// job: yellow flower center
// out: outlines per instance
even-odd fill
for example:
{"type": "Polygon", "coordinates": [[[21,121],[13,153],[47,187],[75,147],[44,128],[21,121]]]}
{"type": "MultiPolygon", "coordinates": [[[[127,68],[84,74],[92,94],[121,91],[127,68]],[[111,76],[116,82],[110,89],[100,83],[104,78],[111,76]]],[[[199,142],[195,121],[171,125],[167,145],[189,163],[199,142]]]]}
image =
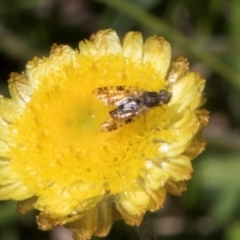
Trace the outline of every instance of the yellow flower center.
{"type": "Polygon", "coordinates": [[[97,58],[83,56],[82,54],[76,53],[77,63],[70,63],[63,65],[61,69],[56,71],[54,68],[50,71],[39,76],[40,83],[35,90],[30,101],[25,107],[22,113],[11,126],[11,138],[15,144],[10,148],[9,155],[12,159],[11,166],[15,172],[19,172],[19,179],[34,192],[40,195],[42,191],[52,185],[56,185],[62,188],[78,181],[84,182],[94,186],[105,186],[106,190],[113,194],[127,189],[131,182],[138,177],[141,170],[147,160],[160,156],[161,139],[169,139],[168,131],[163,130],[167,122],[164,114],[166,106],[153,109],[130,124],[111,132],[101,132],[99,128],[109,115],[109,111],[114,108],[106,106],[92,93],[94,89],[104,86],[117,86],[122,85],[140,87],[149,91],[157,91],[167,87],[165,79],[160,79],[154,68],[149,64],[136,63],[119,55],[113,56],[104,56],[97,58]]]}

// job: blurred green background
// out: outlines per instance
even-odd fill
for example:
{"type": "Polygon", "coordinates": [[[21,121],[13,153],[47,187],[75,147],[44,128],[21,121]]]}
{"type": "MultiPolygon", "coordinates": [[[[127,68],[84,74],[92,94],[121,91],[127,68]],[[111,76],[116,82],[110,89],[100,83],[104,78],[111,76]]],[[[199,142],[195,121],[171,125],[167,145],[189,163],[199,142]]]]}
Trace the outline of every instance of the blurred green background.
{"type": "MultiPolygon", "coordinates": [[[[208,144],[206,150],[198,159],[193,161],[194,172],[186,192],[180,197],[169,196],[163,209],[149,216],[158,238],[164,240],[202,240],[240,240],[240,110],[240,0],[193,0],[101,0],[95,1],[81,0],[0,0],[0,93],[8,97],[7,81],[10,72],[19,72],[24,71],[26,62],[36,56],[48,56],[52,43],[65,44],[77,48],[79,41],[89,36],[100,29],[107,28],[114,28],[122,38],[127,31],[134,30],[142,31],[144,38],[155,34],[164,36],[171,43],[173,50],[173,57],[183,53],[190,60],[191,70],[198,71],[207,81],[205,92],[208,100],[206,107],[211,113],[211,120],[203,134],[208,144]]],[[[36,213],[32,213],[21,216],[15,212],[15,203],[9,202],[0,202],[0,240],[71,240],[71,234],[67,230],[59,228],[51,232],[43,232],[37,229],[35,218],[36,213]]],[[[139,239],[133,228],[125,225],[120,221],[115,223],[110,235],[103,239],[128,240],[139,239]]]]}

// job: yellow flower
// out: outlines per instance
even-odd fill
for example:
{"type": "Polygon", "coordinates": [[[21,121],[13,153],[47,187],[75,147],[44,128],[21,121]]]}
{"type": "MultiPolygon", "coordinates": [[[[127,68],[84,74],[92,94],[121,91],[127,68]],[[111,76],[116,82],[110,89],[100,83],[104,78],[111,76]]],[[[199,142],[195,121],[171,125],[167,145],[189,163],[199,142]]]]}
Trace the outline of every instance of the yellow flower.
{"type": "Polygon", "coordinates": [[[142,35],[138,32],[128,32],[121,43],[114,30],[103,30],[91,36],[90,41],[86,40],[79,43],[80,52],[67,46],[53,46],[49,57],[35,58],[27,64],[26,70],[23,74],[12,73],[9,82],[11,98],[0,97],[0,200],[18,200],[18,211],[24,213],[36,208],[40,213],[37,220],[40,229],[48,230],[60,225],[73,229],[74,239],[89,239],[92,235],[101,236],[107,235],[114,221],[122,218],[128,225],[139,225],[146,211],[155,211],[162,207],[167,193],[180,194],[186,187],[186,181],[190,179],[192,171],[191,160],[204,150],[205,143],[200,137],[201,131],[208,121],[208,112],[200,107],[204,104],[203,91],[205,81],[197,72],[188,72],[188,60],[181,56],[171,62],[171,49],[169,43],[161,37],[154,36],[149,38],[143,43],[142,35]],[[152,108],[129,123],[112,131],[101,131],[100,126],[109,117],[109,113],[114,107],[104,105],[93,93],[95,89],[109,86],[129,86],[157,92],[165,88],[171,95],[170,101],[159,107],[152,108]]]}

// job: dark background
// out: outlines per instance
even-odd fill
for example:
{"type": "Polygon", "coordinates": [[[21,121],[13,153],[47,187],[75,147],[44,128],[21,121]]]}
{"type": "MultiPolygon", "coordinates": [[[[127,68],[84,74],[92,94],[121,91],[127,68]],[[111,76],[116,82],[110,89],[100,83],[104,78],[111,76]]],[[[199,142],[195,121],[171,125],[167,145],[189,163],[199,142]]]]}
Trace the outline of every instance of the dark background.
{"type": "MultiPolygon", "coordinates": [[[[171,43],[173,50],[173,56],[180,54],[187,56],[191,63],[191,70],[199,71],[207,81],[205,90],[208,101],[206,107],[211,113],[211,120],[203,134],[208,143],[206,150],[198,159],[193,162],[194,172],[186,192],[180,197],[168,197],[164,209],[150,215],[151,220],[159,239],[164,240],[206,240],[240,240],[240,106],[240,4],[240,0],[147,0],[101,0],[97,1],[81,0],[0,0],[0,91],[4,96],[8,96],[7,82],[10,72],[24,72],[26,62],[36,56],[40,57],[47,56],[53,43],[69,45],[74,48],[78,48],[78,42],[88,37],[93,33],[104,28],[114,28],[122,38],[127,31],[134,30],[142,31],[144,38],[155,34],[164,36],[171,43]]],[[[32,213],[21,216],[15,212],[15,202],[0,202],[0,240],[71,240],[71,235],[67,230],[59,228],[51,232],[43,232],[37,229],[35,218],[36,213],[32,213]]],[[[127,226],[120,221],[115,223],[110,235],[103,239],[128,240],[139,239],[132,227],[127,226]]]]}

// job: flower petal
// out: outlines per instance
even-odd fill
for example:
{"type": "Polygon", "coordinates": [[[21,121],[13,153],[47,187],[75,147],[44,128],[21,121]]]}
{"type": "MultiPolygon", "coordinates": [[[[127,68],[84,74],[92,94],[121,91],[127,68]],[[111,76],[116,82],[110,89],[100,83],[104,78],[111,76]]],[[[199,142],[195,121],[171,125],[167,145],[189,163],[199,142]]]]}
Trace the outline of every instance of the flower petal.
{"type": "Polygon", "coordinates": [[[141,187],[136,184],[129,190],[119,194],[118,197],[118,202],[127,213],[131,215],[137,215],[142,212],[145,212],[149,203],[149,197],[144,190],[140,188],[141,187]]]}
{"type": "Polygon", "coordinates": [[[138,32],[130,32],[126,34],[123,41],[123,56],[131,59],[133,60],[131,61],[142,62],[143,48],[143,43],[142,34],[138,32]]]}
{"type": "Polygon", "coordinates": [[[9,98],[2,98],[4,97],[0,95],[0,115],[2,119],[9,123],[14,121],[14,120],[16,117],[21,111],[22,110],[18,104],[16,104],[16,102],[9,98]]]}
{"type": "Polygon", "coordinates": [[[154,36],[149,38],[148,38],[144,44],[143,61],[145,63],[150,62],[155,69],[157,70],[159,77],[160,78],[165,78],[166,75],[170,65],[171,55],[171,49],[170,45],[165,39],[161,37],[154,36]]]}
{"type": "Polygon", "coordinates": [[[150,201],[148,206],[148,210],[153,211],[155,211],[162,207],[163,207],[164,202],[166,197],[166,194],[167,192],[165,188],[160,187],[160,188],[154,191],[148,188],[146,188],[146,191],[150,197],[150,201]]]}
{"type": "Polygon", "coordinates": [[[175,82],[177,83],[172,86],[172,92],[173,96],[170,103],[168,103],[173,105],[176,104],[178,105],[178,110],[179,112],[186,108],[187,108],[192,111],[193,110],[194,110],[199,106],[200,106],[202,99],[202,92],[205,82],[205,80],[201,78],[199,74],[194,72],[190,72],[192,73],[189,73],[180,80],[182,81],[175,82]]]}
{"type": "Polygon", "coordinates": [[[98,51],[98,55],[107,55],[111,54],[115,55],[116,54],[120,54],[122,51],[122,47],[118,37],[115,31],[109,29],[107,30],[103,30],[98,32],[98,33],[91,36],[91,41],[93,41],[95,46],[98,51]]]}
{"type": "Polygon", "coordinates": [[[14,73],[10,74],[9,87],[10,94],[12,98],[18,101],[18,103],[22,105],[30,101],[33,90],[26,76],[20,74],[14,73]]]}
{"type": "Polygon", "coordinates": [[[170,175],[170,180],[177,181],[185,180],[189,180],[190,177],[193,170],[192,167],[189,157],[183,155],[179,155],[181,156],[169,158],[165,161],[163,161],[161,165],[163,169],[169,173],[170,175]]]}
{"type": "Polygon", "coordinates": [[[30,197],[32,196],[31,193],[29,193],[28,189],[19,182],[14,182],[16,183],[12,183],[0,186],[0,200],[6,200],[11,199],[16,201],[20,201],[30,197]]]}
{"type": "Polygon", "coordinates": [[[98,50],[96,49],[95,45],[92,41],[86,40],[82,41],[79,44],[80,53],[87,56],[88,55],[92,55],[93,57],[96,53],[97,55],[98,50]]]}
{"type": "Polygon", "coordinates": [[[154,165],[153,161],[148,160],[146,164],[146,168],[144,170],[141,174],[141,177],[143,177],[145,183],[148,188],[155,191],[156,189],[157,191],[160,187],[164,186],[164,184],[168,178],[169,176],[169,174],[159,167],[158,166],[156,163],[154,165]]]}
{"type": "Polygon", "coordinates": [[[189,69],[189,63],[187,59],[183,56],[179,56],[175,59],[174,59],[170,66],[169,71],[167,75],[167,81],[172,84],[174,84],[182,78],[182,77],[186,75],[189,69]]]}

